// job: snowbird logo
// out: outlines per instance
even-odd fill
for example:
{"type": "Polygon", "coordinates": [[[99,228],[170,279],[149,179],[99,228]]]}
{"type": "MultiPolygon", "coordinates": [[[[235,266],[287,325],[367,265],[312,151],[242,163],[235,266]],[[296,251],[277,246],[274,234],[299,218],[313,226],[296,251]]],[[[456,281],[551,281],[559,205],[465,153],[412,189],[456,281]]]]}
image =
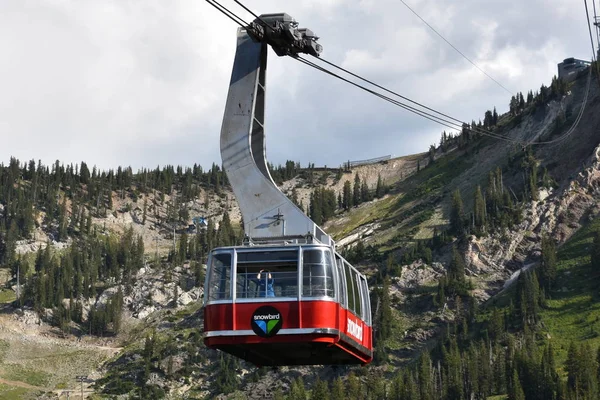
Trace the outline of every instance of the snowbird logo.
{"type": "Polygon", "coordinates": [[[274,336],[281,329],[283,322],[280,311],[271,306],[261,306],[253,313],[251,321],[251,326],[253,330],[258,336],[266,338],[274,336]]]}

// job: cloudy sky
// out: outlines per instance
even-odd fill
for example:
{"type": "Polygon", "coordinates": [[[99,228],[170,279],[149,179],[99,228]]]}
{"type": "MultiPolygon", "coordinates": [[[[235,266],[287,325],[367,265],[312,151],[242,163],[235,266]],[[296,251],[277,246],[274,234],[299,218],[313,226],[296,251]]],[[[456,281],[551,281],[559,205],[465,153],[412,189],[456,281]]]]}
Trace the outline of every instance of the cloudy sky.
{"type": "MultiPolygon", "coordinates": [[[[202,0],[1,0],[0,11],[0,162],[7,162],[11,155],[23,160],[40,159],[45,163],[86,161],[103,169],[130,164],[134,169],[169,164],[189,166],[198,163],[206,167],[220,162],[219,134],[235,48],[237,25],[202,0]]],[[[499,112],[507,111],[510,95],[470,64],[432,32],[398,0],[243,0],[256,13],[286,12],[321,37],[324,58],[423,103],[464,120],[483,118],[484,111],[496,106],[499,112]]],[[[356,160],[391,154],[397,156],[423,151],[438,140],[443,128],[288,58],[280,58],[270,52],[267,101],[267,156],[274,164],[291,160],[336,166],[347,159],[356,160]]],[[[591,51],[583,2],[567,0],[405,0],[410,6],[484,70],[513,92],[538,88],[556,73],[556,63],[569,56],[590,59],[591,51]]],[[[219,0],[247,21],[253,18],[231,0],[219,0]]]]}

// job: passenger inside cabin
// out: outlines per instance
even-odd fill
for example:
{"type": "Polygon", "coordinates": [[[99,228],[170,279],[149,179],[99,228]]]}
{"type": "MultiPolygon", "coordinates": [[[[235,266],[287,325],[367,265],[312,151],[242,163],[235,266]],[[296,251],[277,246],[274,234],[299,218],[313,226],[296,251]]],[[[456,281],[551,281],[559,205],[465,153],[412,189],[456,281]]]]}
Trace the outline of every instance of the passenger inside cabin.
{"type": "Polygon", "coordinates": [[[254,281],[258,284],[259,288],[259,295],[266,297],[275,297],[274,288],[273,289],[274,280],[270,272],[266,273],[264,277],[265,278],[261,278],[261,274],[262,274],[264,270],[262,268],[257,275],[256,279],[254,281]]]}

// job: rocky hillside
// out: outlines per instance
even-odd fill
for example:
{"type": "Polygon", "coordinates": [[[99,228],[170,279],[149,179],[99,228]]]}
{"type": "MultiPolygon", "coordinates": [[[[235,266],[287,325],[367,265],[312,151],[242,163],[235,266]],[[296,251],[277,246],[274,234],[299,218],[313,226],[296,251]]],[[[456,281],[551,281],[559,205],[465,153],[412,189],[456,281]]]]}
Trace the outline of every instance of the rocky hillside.
{"type": "MultiPolygon", "coordinates": [[[[75,375],[88,375],[84,390],[102,397],[131,394],[143,398],[294,398],[308,385],[316,396],[322,382],[365,389],[373,399],[381,391],[381,374],[391,377],[399,368],[414,364],[420,353],[437,345],[446,326],[461,323],[468,308],[485,307],[507,292],[523,271],[536,268],[542,256],[542,237],[550,237],[558,247],[600,214],[600,91],[594,77],[586,103],[587,77],[581,77],[568,87],[543,88],[531,99],[484,128],[512,140],[500,140],[476,134],[478,124],[454,136],[444,135],[440,146],[423,153],[347,170],[310,168],[294,172],[280,187],[308,212],[315,189],[331,191],[339,203],[324,226],[350,260],[369,276],[376,324],[377,363],[367,368],[282,368],[278,370],[258,369],[220,353],[207,350],[202,343],[202,264],[211,246],[240,241],[240,214],[233,197],[217,167],[208,172],[173,170],[133,174],[113,180],[109,175],[75,175],[75,181],[48,175],[58,186],[43,195],[55,203],[32,204],[34,220],[23,223],[0,192],[0,218],[15,221],[15,233],[0,223],[0,229],[0,288],[0,392],[18,398],[55,398],[65,391],[78,389],[75,375]],[[345,204],[345,188],[359,180],[368,189],[357,202],[345,204]],[[452,286],[457,255],[464,264],[463,287],[452,286]],[[208,218],[209,226],[197,233],[193,217],[208,218]],[[63,275],[74,264],[73,293],[63,275]],[[372,195],[381,181],[387,186],[380,196],[372,195]],[[61,282],[52,296],[45,294],[52,290],[50,282],[61,282]],[[391,314],[376,305],[389,302],[391,314]],[[391,327],[391,334],[382,335],[384,325],[391,327]],[[77,251],[90,255],[78,260],[77,251]]],[[[10,165],[7,174],[24,193],[37,193],[34,169],[10,165]]]]}
{"type": "MultiPolygon", "coordinates": [[[[320,382],[327,381],[334,386],[340,379],[350,385],[356,377],[368,388],[384,370],[412,363],[420,352],[435,345],[444,327],[462,320],[464,312],[457,299],[450,297],[440,303],[437,290],[440,279],[448,278],[448,268],[452,263],[452,248],[456,248],[465,263],[465,272],[469,285],[466,301],[484,306],[518,280],[519,273],[535,267],[540,261],[542,235],[550,236],[559,246],[600,213],[598,191],[600,140],[597,130],[600,123],[597,111],[600,92],[593,84],[580,122],[571,130],[583,103],[587,86],[585,79],[579,79],[564,95],[531,106],[515,115],[506,114],[500,117],[494,131],[522,142],[555,142],[547,145],[525,145],[480,136],[462,144],[457,141],[430,154],[425,153],[355,170],[341,175],[335,171],[323,173],[315,181],[338,194],[342,193],[345,180],[353,180],[356,174],[367,179],[372,189],[380,175],[390,184],[390,191],[382,198],[367,201],[347,211],[338,211],[325,227],[360,268],[372,278],[374,299],[381,298],[381,275],[391,278],[388,289],[392,307],[392,336],[384,339],[377,351],[387,354],[386,361],[365,369],[303,368],[283,368],[275,372],[259,370],[218,353],[203,351],[192,367],[185,361],[189,354],[185,348],[186,338],[196,333],[179,334],[179,323],[188,328],[190,318],[201,321],[201,313],[180,315],[173,319],[174,329],[156,329],[163,343],[176,343],[177,364],[184,372],[191,368],[194,372],[177,374],[172,379],[161,365],[170,359],[164,354],[156,355],[154,384],[166,393],[182,393],[194,387],[198,396],[232,392],[227,398],[268,398],[287,393],[294,398],[300,384],[299,378],[316,391],[320,382]],[[509,221],[485,224],[478,227],[475,222],[475,195],[478,186],[486,188],[493,173],[502,175],[502,183],[513,204],[509,221]],[[458,191],[464,199],[464,230],[460,234],[451,232],[452,196],[458,191]],[[532,165],[539,171],[534,197],[530,183],[532,165]]],[[[301,203],[305,204],[313,187],[303,178],[298,177],[282,184],[289,195],[295,187],[301,203]]],[[[123,378],[122,373],[108,380],[108,385],[123,378]]],[[[382,324],[381,315],[375,315],[376,321],[382,324]]],[[[121,357],[135,357],[130,351],[121,357]]]]}

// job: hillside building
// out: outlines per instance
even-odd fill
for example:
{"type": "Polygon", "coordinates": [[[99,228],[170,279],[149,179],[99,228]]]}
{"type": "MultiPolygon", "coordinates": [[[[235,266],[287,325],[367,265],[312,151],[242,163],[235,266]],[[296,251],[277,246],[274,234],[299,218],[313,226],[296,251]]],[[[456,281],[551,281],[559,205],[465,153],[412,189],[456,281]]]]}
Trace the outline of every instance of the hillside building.
{"type": "Polygon", "coordinates": [[[558,64],[558,78],[570,83],[572,81],[577,77],[578,72],[582,71],[591,65],[591,62],[583,60],[572,58],[567,58],[562,62],[558,64]]]}

